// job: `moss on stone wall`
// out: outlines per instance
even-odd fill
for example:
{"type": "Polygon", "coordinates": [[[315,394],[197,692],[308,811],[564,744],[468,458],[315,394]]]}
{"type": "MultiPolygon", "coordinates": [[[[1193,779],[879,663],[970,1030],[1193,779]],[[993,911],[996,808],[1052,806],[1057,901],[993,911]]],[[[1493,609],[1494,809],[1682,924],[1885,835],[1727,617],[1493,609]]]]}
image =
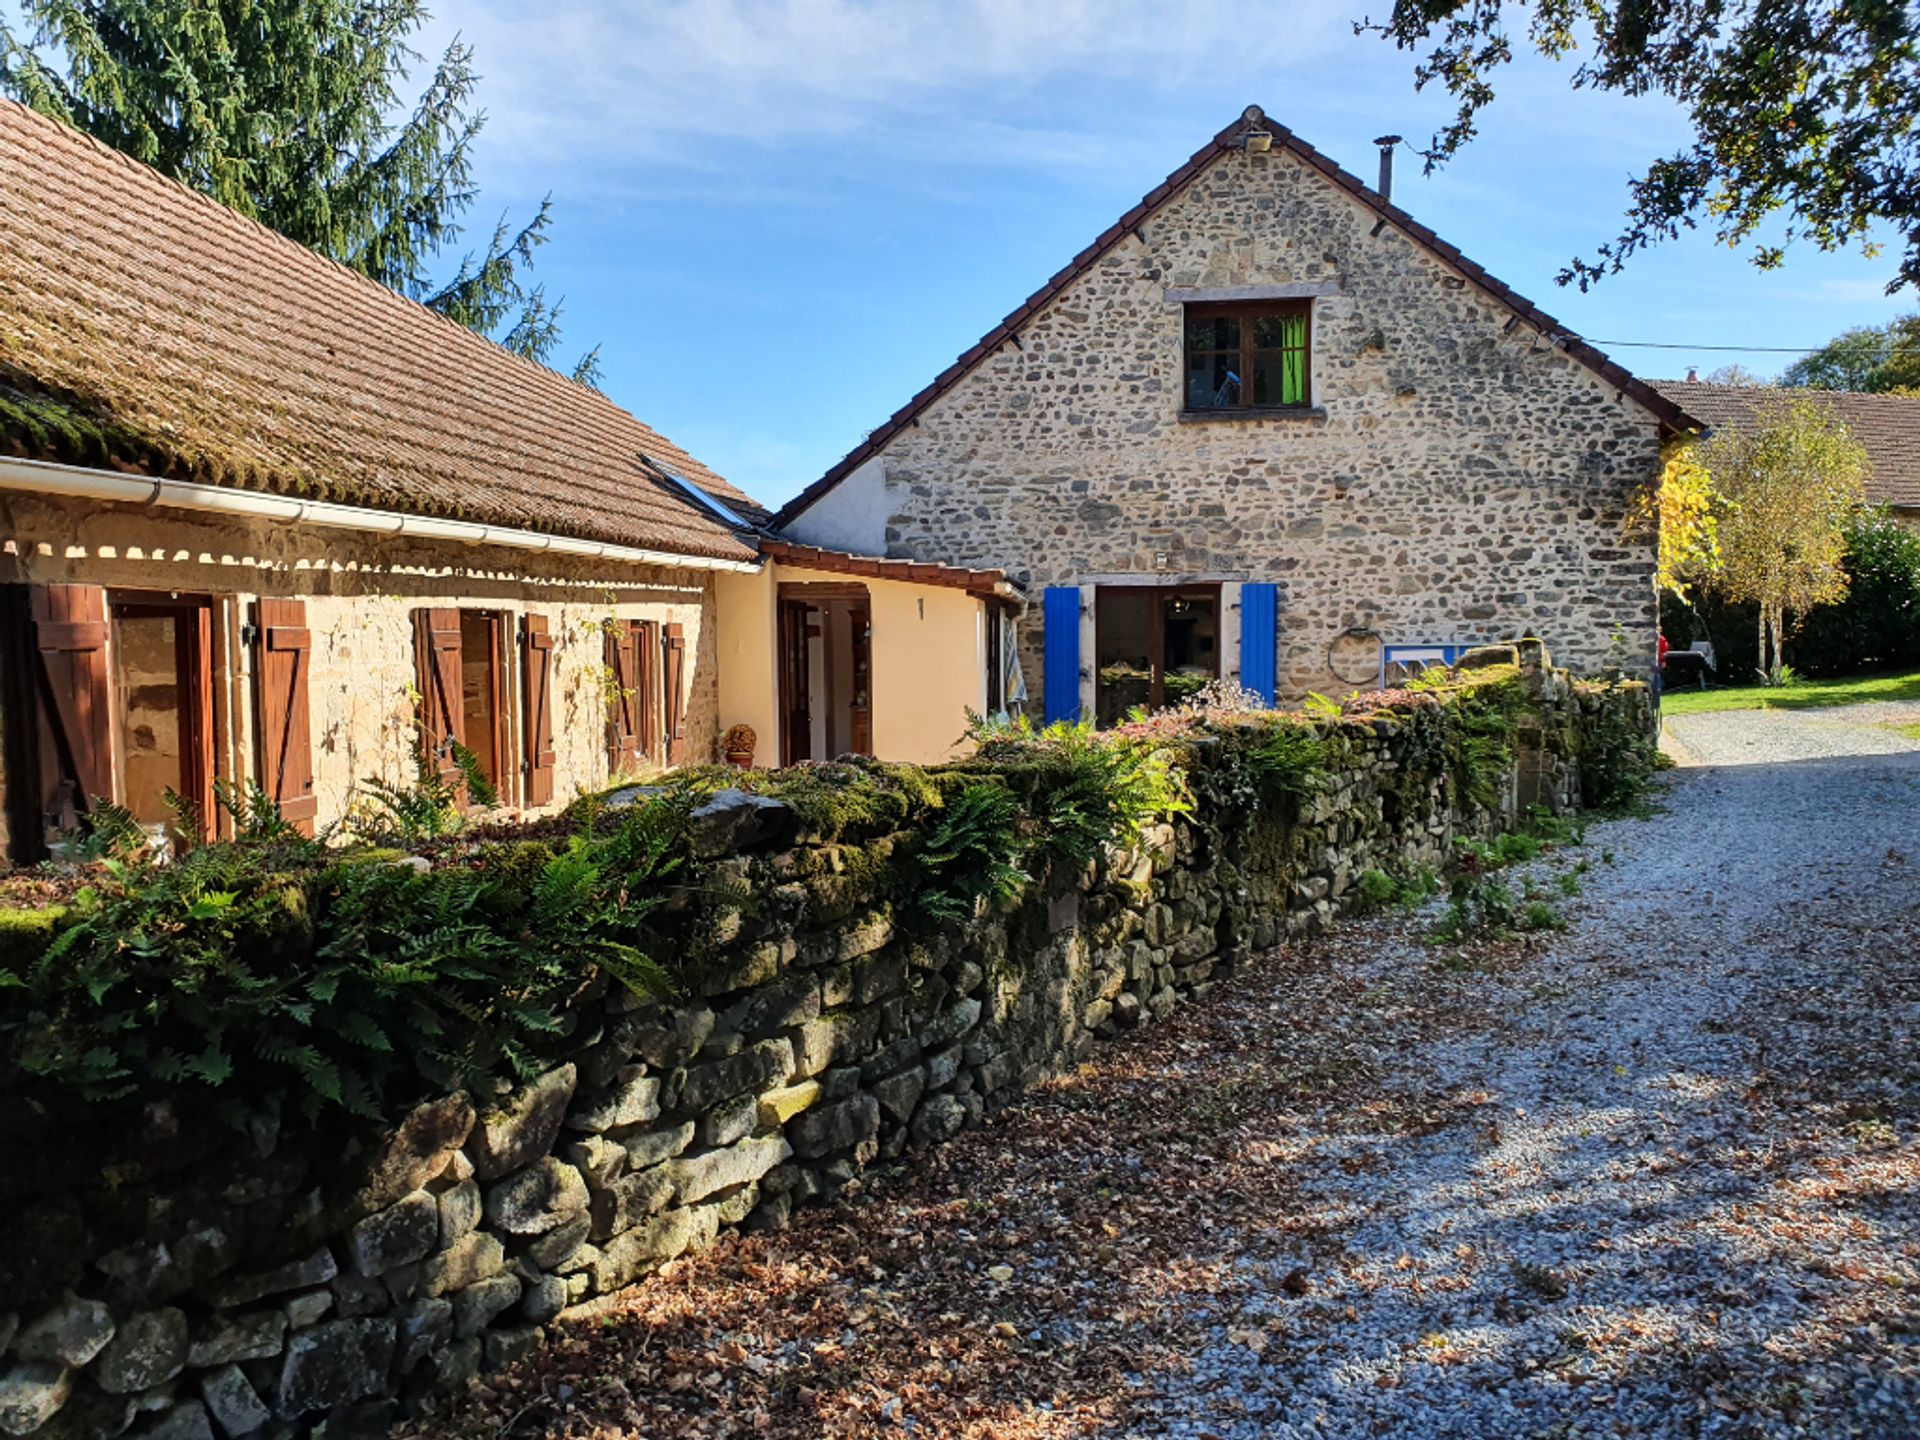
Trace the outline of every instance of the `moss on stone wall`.
{"type": "MultiPolygon", "coordinates": [[[[206,847],[152,877],[151,918],[115,911],[118,946],[76,956],[72,985],[36,989],[34,955],[104,901],[0,918],[0,972],[29,983],[0,990],[0,1145],[48,1161],[0,1175],[12,1222],[0,1242],[0,1308],[32,1326],[70,1289],[121,1323],[163,1324],[187,1337],[170,1374],[186,1395],[217,1372],[290,1421],[398,1400],[408,1406],[532,1347],[562,1311],[630,1284],[727,1227],[783,1225],[794,1207],[831,1195],[876,1159],[939,1141],[1084,1058],[1098,1040],[1154,1022],[1278,939],[1315,933],[1366,901],[1364,875],[1413,877],[1456,843],[1510,824],[1514,808],[1463,805],[1453,793],[1452,742],[1468,716],[1509,715],[1513,676],[1486,671],[1440,693],[1390,697],[1376,712],[1155,722],[1124,742],[1177,758],[1179,801],[1168,814],[1110,818],[1108,837],[1084,862],[1035,843],[1027,881],[960,914],[924,904],[929,843],[961,796],[1010,772],[1028,825],[1101,770],[1073,758],[1085,740],[997,738],[992,756],[935,771],[853,764],[747,776],[717,771],[581,832],[443,846],[424,857],[206,847]],[[117,1100],[81,1103],[73,1086],[26,1091],[22,1046],[46,1045],[96,982],[122,1012],[112,967],[166,954],[194,983],[186,1005],[217,1014],[238,1004],[220,968],[228,940],[314,1023],[343,990],[301,995],[355,954],[399,990],[466,976],[441,997],[439,1049],[458,1037],[447,1014],[535,1005],[546,1027],[512,1032],[518,1063],[481,1071],[469,1093],[395,1084],[387,1125],[302,1116],[299,1086],[256,1068],[224,1086],[191,1070],[174,1001],[154,1056],[117,1100]],[[1203,772],[1284,733],[1284,785],[1264,793],[1208,782],[1203,772]],[[673,973],[671,994],[609,983],[612,939],[645,946],[673,973]],[[239,921],[302,899],[314,934],[239,921]],[[247,1340],[253,1362],[230,1374],[236,1331],[266,1313],[289,1319],[247,1340]]],[[[1573,687],[1544,669],[1518,677],[1536,731],[1612,737],[1644,725],[1644,690],[1573,687]]],[[[91,1363],[62,1368],[46,1435],[108,1393],[91,1363]]],[[[1542,770],[1554,796],[1572,796],[1579,775],[1553,761],[1542,770]]],[[[422,1044],[421,1037],[384,1026],[389,1056],[422,1044]]]]}

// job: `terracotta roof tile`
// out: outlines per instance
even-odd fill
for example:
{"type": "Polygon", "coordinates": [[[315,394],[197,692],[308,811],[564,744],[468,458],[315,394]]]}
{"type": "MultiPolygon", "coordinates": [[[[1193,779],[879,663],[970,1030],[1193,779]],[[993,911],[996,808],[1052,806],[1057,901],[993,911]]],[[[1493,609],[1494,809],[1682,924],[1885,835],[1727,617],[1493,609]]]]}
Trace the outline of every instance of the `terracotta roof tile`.
{"type": "MultiPolygon", "coordinates": [[[[694,555],[747,559],[753,552],[720,523],[641,465],[643,454],[757,523],[765,509],[604,396],[502,348],[56,122],[0,100],[0,384],[31,408],[48,400],[115,435],[115,461],[201,480],[354,504],[456,517],[694,555]]],[[[31,454],[45,429],[22,425],[0,392],[0,449],[31,454]]]]}
{"type": "Polygon", "coordinates": [[[1514,311],[1516,322],[1528,323],[1574,358],[1650,411],[1669,432],[1685,432],[1697,427],[1683,410],[1485,270],[1431,230],[1256,107],[1249,107],[1114,223],[1033,294],[869,435],[862,443],[774,514],[775,526],[789,522],[876,453],[931,404],[1018,331],[1022,324],[1184,189],[1220,156],[1238,147],[1255,120],[1273,134],[1275,147],[1294,155],[1378,215],[1380,225],[1392,225],[1479,288],[1514,311]]]}
{"type": "MultiPolygon", "coordinates": [[[[1920,397],[1837,391],[1803,390],[1784,393],[1803,395],[1824,405],[1847,426],[1856,441],[1867,450],[1874,471],[1865,489],[1870,502],[1920,508],[1920,397]]],[[[1780,399],[1784,392],[1772,387],[1718,385],[1705,382],[1659,380],[1652,384],[1711,428],[1748,426],[1765,406],[1780,399]]]]}
{"type": "Polygon", "coordinates": [[[765,537],[757,540],[758,550],[771,559],[803,568],[961,589],[980,596],[1018,596],[1019,588],[1007,580],[1003,569],[974,569],[894,558],[867,556],[765,537]]]}

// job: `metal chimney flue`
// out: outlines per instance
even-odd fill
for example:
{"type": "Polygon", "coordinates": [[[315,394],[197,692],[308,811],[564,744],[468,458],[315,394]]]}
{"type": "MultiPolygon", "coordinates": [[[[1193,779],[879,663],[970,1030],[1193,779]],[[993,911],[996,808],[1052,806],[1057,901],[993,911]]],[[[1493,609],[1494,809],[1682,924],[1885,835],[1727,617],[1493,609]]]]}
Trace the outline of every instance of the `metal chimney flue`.
{"type": "Polygon", "coordinates": [[[1377,138],[1374,142],[1380,149],[1377,191],[1383,199],[1390,202],[1392,198],[1394,156],[1395,148],[1403,142],[1400,135],[1386,135],[1377,138]]]}

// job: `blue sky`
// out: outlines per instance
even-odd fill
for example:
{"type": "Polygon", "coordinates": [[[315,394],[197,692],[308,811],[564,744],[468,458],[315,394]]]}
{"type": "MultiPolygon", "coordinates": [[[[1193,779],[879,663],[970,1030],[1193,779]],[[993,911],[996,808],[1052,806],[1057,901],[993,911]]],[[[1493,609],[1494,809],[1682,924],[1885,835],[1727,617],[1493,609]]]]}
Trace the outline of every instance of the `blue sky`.
{"type": "MultiPolygon", "coordinates": [[[[1319,0],[1252,7],[1110,0],[950,0],[937,6],[828,0],[581,0],[562,6],[447,2],[421,41],[430,53],[458,30],[476,47],[489,126],[479,142],[477,231],[503,207],[521,215],[551,190],[557,219],[538,271],[566,302],[567,356],[600,341],[608,394],[759,498],[776,505],[821,473],[1251,101],[1365,179],[1376,169],[1372,137],[1392,131],[1423,140],[1447,111],[1443,94],[1415,95],[1410,57],[1351,28],[1373,0],[1319,0]]],[[[1655,251],[1585,295],[1552,283],[1563,263],[1615,233],[1629,175],[1685,138],[1677,112],[1664,102],[1572,93],[1563,72],[1530,60],[1515,68],[1469,151],[1432,178],[1403,150],[1396,199],[1506,282],[1590,339],[1812,347],[1846,326],[1882,322],[1920,304],[1883,295],[1894,260],[1797,249],[1771,274],[1697,233],[1655,251]]],[[[1768,374],[1792,357],[1618,348],[1611,352],[1637,374],[1655,378],[1737,361],[1768,374]]]]}

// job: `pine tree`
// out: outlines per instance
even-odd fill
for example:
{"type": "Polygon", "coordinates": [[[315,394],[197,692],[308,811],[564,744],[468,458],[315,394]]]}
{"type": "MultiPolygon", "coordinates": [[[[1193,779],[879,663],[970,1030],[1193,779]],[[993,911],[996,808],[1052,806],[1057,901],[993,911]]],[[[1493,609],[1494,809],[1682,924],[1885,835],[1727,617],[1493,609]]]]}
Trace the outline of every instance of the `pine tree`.
{"type": "MultiPolygon", "coordinates": [[[[0,10],[0,90],[88,134],[534,360],[546,363],[560,343],[560,305],[528,279],[534,252],[547,239],[552,197],[522,226],[500,219],[483,253],[465,255],[450,278],[435,279],[435,261],[457,244],[477,193],[471,174],[472,148],[486,117],[472,105],[478,81],[472,49],[457,36],[441,56],[427,85],[403,114],[402,91],[420,57],[407,41],[429,18],[419,0],[18,0],[18,29],[0,10]]],[[[598,349],[582,359],[574,377],[593,384],[598,377],[598,349]]]]}

